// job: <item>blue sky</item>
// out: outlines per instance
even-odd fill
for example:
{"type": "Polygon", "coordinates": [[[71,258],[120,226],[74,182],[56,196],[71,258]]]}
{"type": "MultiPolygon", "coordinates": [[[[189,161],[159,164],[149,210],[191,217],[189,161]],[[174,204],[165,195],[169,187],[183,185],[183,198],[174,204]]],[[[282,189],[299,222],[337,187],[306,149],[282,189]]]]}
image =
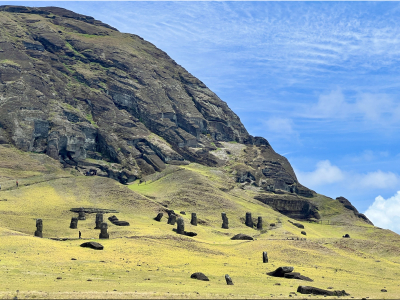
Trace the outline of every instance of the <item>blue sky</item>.
{"type": "Polygon", "coordinates": [[[137,34],[168,53],[175,61],[201,80],[238,114],[250,134],[267,138],[275,150],[289,159],[301,183],[332,198],[343,196],[349,199],[361,212],[365,212],[377,226],[388,228],[400,233],[400,193],[400,126],[400,2],[51,2],[2,2],[0,4],[15,4],[33,6],[60,6],[86,15],[90,15],[125,32],[137,34]]]}

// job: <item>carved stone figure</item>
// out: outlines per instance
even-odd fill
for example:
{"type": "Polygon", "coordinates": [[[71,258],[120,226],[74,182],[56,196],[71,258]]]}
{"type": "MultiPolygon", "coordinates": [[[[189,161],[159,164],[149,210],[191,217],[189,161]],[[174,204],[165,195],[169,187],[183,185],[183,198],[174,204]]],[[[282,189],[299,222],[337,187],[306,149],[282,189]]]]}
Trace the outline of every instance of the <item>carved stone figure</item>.
{"type": "Polygon", "coordinates": [[[195,226],[197,226],[197,217],[196,213],[192,213],[191,216],[191,224],[195,226]]]}
{"type": "Polygon", "coordinates": [[[74,217],[72,218],[71,219],[70,228],[73,229],[77,229],[78,222],[78,218],[74,217]]]}
{"type": "Polygon", "coordinates": [[[257,228],[258,230],[262,230],[263,227],[262,222],[262,217],[260,216],[258,217],[257,228]]]}
{"type": "Polygon", "coordinates": [[[85,212],[84,212],[83,208],[80,208],[78,219],[79,220],[86,220],[85,212]]]}
{"type": "Polygon", "coordinates": [[[250,212],[247,212],[246,214],[246,218],[245,225],[249,227],[253,228],[253,223],[252,216],[250,212]]]}
{"type": "Polygon", "coordinates": [[[179,217],[181,218],[178,218],[177,223],[177,233],[179,234],[183,234],[185,233],[184,228],[184,222],[183,218],[179,217]]]}
{"type": "Polygon", "coordinates": [[[42,219],[37,219],[36,221],[36,225],[37,229],[34,234],[34,236],[39,237],[41,237],[42,239],[43,235],[42,232],[43,228],[43,224],[42,219]]]}
{"type": "Polygon", "coordinates": [[[95,224],[96,222],[96,227],[93,229],[101,229],[101,225],[103,222],[103,213],[97,213],[96,215],[96,219],[95,224]]]}
{"type": "Polygon", "coordinates": [[[99,239],[109,239],[109,233],[107,232],[108,226],[108,224],[104,222],[102,222],[100,228],[101,226],[101,231],[99,237],[99,239]]]}
{"type": "Polygon", "coordinates": [[[228,217],[227,217],[225,212],[222,212],[221,214],[223,223],[222,224],[222,228],[225,229],[229,229],[229,226],[228,217]]]}

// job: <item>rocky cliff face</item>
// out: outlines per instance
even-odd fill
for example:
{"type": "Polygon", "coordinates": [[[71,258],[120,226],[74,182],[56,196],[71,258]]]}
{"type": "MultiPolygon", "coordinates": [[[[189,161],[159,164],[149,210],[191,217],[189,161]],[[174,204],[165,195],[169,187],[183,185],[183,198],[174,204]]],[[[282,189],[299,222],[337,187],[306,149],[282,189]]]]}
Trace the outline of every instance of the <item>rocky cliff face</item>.
{"type": "Polygon", "coordinates": [[[136,35],[120,33],[114,28],[95,19],[57,7],[34,8],[15,6],[0,6],[0,144],[12,144],[25,151],[44,153],[60,162],[66,167],[73,167],[84,173],[94,169],[98,175],[110,177],[125,183],[164,169],[167,164],[185,164],[195,162],[209,166],[230,165],[237,182],[262,189],[269,197],[260,200],[284,211],[291,210],[297,218],[315,217],[317,213],[314,207],[307,204],[307,198],[313,197],[314,192],[299,183],[287,159],[276,153],[265,138],[250,136],[237,115],[215,94],[162,51],[136,35]],[[214,153],[225,142],[233,142],[243,146],[240,160],[223,159],[214,153]],[[305,201],[300,203],[281,202],[286,199],[279,195],[292,195],[294,201],[305,201]]]}

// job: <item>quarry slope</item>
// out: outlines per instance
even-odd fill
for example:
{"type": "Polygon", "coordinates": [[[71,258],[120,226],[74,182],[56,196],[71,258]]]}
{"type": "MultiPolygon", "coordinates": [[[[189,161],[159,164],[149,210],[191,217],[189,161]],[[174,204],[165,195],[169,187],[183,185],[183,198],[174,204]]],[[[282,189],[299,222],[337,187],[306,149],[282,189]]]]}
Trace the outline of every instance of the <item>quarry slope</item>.
{"type": "Polygon", "coordinates": [[[34,154],[7,147],[0,146],[0,179],[2,186],[0,193],[0,233],[2,241],[0,245],[1,260],[0,295],[4,298],[20,297],[33,298],[211,298],[286,298],[295,297],[297,286],[306,284],[326,289],[330,287],[339,290],[344,290],[357,300],[367,296],[373,299],[395,299],[399,292],[398,277],[400,237],[391,231],[377,228],[362,221],[338,201],[317,194],[314,198],[320,208],[320,223],[292,219],[253,198],[258,192],[236,182],[235,177],[219,167],[209,167],[194,163],[183,166],[169,166],[162,172],[147,176],[142,184],[139,180],[127,186],[109,178],[82,175],[74,169],[64,169],[44,154],[34,154]],[[78,222],[78,229],[69,229],[70,219],[78,215],[69,209],[77,207],[111,209],[118,212],[104,214],[105,219],[112,215],[129,222],[130,226],[116,226],[109,223],[110,240],[98,240],[99,230],[95,230],[95,214],[86,214],[86,220],[78,222]],[[196,232],[198,236],[188,237],[176,234],[166,222],[167,209],[173,210],[185,220],[185,230],[196,232]],[[312,278],[315,282],[305,282],[300,280],[270,277],[266,273],[284,265],[293,266],[297,272],[312,278]],[[253,219],[262,216],[264,226],[261,231],[244,225],[245,212],[252,212],[253,219]],[[78,247],[84,241],[98,241],[105,247],[102,251],[78,247]],[[33,237],[37,217],[43,219],[43,238],[33,237]],[[239,232],[253,236],[254,241],[234,241],[229,239],[239,232]],[[210,279],[209,283],[189,278],[193,272],[204,272],[210,279]],[[221,229],[221,212],[226,212],[229,219],[229,229],[221,229]],[[190,225],[190,215],[193,211],[198,214],[198,226],[190,225]],[[226,286],[224,274],[230,274],[235,286],[226,286]],[[262,264],[262,251],[268,251],[269,263],[262,264]],[[160,223],[153,219],[161,211],[164,215],[160,223]],[[288,221],[304,224],[305,229],[300,229],[288,221]],[[14,176],[19,177],[19,188],[15,186],[14,176]],[[82,240],[78,240],[78,230],[82,232],[82,240]],[[341,238],[346,232],[351,238],[341,238]],[[307,236],[300,234],[304,230],[307,236]]]}

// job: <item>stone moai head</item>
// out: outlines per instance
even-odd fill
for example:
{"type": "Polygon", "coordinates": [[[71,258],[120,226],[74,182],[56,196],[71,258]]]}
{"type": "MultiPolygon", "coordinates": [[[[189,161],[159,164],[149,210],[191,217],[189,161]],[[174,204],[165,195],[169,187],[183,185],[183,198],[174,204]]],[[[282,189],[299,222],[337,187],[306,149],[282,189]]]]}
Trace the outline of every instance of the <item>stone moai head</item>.
{"type": "Polygon", "coordinates": [[[262,217],[260,216],[259,215],[257,225],[257,229],[262,230],[263,226],[262,223],[262,217]]]}
{"type": "Polygon", "coordinates": [[[222,228],[225,229],[229,229],[229,226],[228,219],[225,212],[222,212],[221,215],[223,223],[222,224],[222,228]]]}
{"type": "Polygon", "coordinates": [[[85,212],[84,212],[83,208],[80,208],[79,213],[78,219],[81,220],[86,220],[85,212]]]}
{"type": "Polygon", "coordinates": [[[72,218],[71,219],[70,228],[73,229],[77,229],[78,219],[79,218],[74,217],[72,218]]]}
{"type": "Polygon", "coordinates": [[[253,223],[252,216],[250,212],[247,212],[246,214],[246,218],[245,225],[249,227],[253,227],[253,223]]]}
{"type": "Polygon", "coordinates": [[[100,229],[101,227],[101,223],[103,223],[103,213],[97,213],[96,216],[96,225],[95,229],[100,229]]]}
{"type": "Polygon", "coordinates": [[[177,220],[177,233],[180,234],[184,234],[184,222],[183,218],[179,217],[177,220]]]}
{"type": "Polygon", "coordinates": [[[100,227],[101,231],[99,237],[101,239],[108,239],[109,237],[109,235],[107,231],[108,227],[108,224],[104,222],[102,222],[100,227]]]}
{"type": "Polygon", "coordinates": [[[37,219],[36,222],[37,231],[42,232],[43,230],[43,224],[42,219],[37,219]]]}
{"type": "Polygon", "coordinates": [[[192,213],[191,216],[191,224],[195,226],[197,226],[197,215],[196,213],[192,213]]]}

